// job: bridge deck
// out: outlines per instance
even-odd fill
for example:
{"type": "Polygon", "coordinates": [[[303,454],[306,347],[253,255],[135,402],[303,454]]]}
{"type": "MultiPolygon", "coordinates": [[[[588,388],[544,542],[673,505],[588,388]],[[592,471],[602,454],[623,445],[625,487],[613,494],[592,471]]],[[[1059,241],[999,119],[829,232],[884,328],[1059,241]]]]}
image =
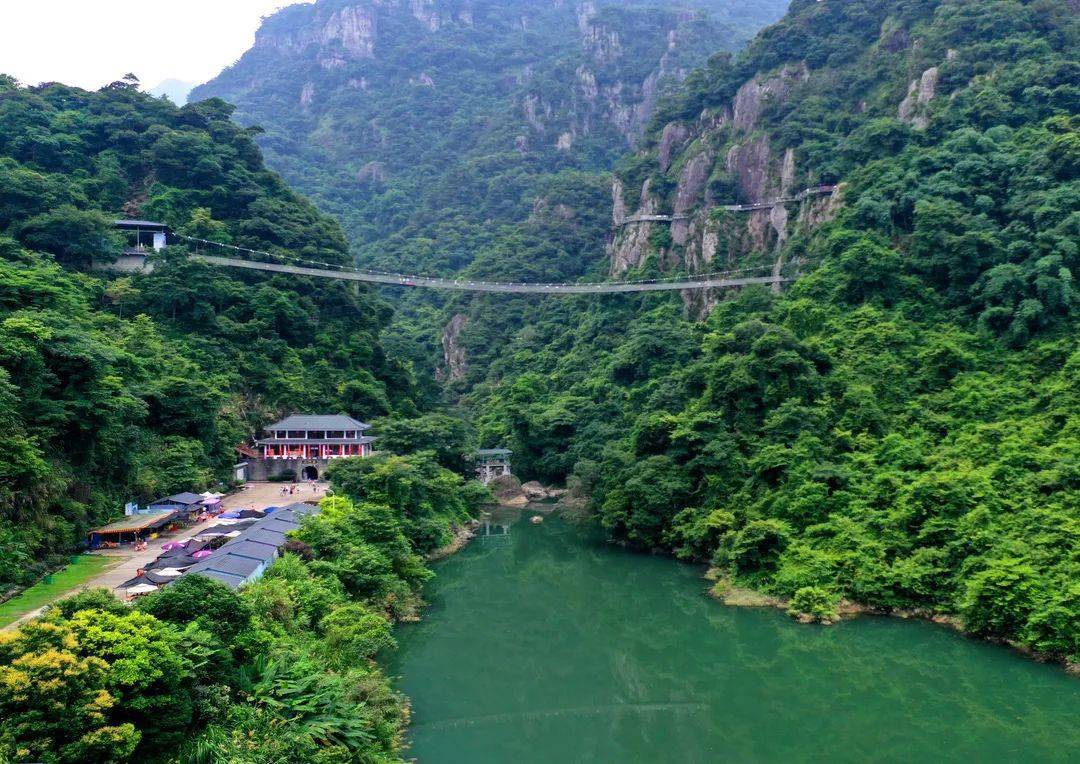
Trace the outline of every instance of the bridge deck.
{"type": "Polygon", "coordinates": [[[190,258],[220,266],[314,277],[366,282],[397,286],[407,286],[481,292],[539,294],[598,294],[736,287],[754,284],[776,284],[794,281],[791,277],[773,276],[722,277],[668,281],[544,284],[474,281],[338,270],[252,261],[193,253],[190,258]]]}

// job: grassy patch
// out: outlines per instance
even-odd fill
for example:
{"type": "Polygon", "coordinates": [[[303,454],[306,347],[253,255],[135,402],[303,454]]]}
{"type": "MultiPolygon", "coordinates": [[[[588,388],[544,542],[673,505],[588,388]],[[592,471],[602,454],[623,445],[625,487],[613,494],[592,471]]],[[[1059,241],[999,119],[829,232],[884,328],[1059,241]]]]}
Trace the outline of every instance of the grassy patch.
{"type": "Polygon", "coordinates": [[[69,590],[79,587],[110,567],[121,561],[117,558],[85,554],[72,557],[70,564],[61,570],[49,575],[19,595],[0,605],[0,627],[6,626],[26,614],[49,603],[69,590]]]}

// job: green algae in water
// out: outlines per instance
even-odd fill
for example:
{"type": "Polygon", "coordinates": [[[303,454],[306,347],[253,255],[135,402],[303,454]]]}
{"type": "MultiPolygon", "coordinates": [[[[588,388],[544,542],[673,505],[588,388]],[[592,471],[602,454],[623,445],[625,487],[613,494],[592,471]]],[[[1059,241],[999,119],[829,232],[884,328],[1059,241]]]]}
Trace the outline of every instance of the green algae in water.
{"type": "Polygon", "coordinates": [[[701,569],[610,547],[590,532],[550,518],[540,526],[518,521],[505,537],[481,538],[436,567],[437,576],[425,593],[431,604],[422,622],[397,629],[400,646],[387,667],[413,702],[412,755],[422,762],[680,762],[757,761],[1077,761],[1080,757],[1080,681],[1008,650],[969,639],[932,624],[888,618],[861,618],[830,627],[800,626],[778,611],[725,607],[705,597],[701,569]]]}

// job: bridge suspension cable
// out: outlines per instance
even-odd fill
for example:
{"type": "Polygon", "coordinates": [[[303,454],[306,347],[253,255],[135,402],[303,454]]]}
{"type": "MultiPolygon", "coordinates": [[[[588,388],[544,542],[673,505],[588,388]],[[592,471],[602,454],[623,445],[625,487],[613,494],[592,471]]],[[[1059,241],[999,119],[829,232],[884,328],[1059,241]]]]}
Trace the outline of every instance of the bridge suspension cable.
{"type": "Polygon", "coordinates": [[[175,237],[202,246],[212,246],[227,250],[291,262],[269,262],[196,253],[189,257],[210,264],[225,267],[400,286],[483,292],[549,294],[594,294],[737,287],[752,284],[776,284],[788,282],[793,278],[774,275],[755,275],[772,268],[765,266],[703,274],[685,275],[653,280],[592,282],[525,283],[445,278],[365,270],[262,251],[176,234],[175,237]]]}

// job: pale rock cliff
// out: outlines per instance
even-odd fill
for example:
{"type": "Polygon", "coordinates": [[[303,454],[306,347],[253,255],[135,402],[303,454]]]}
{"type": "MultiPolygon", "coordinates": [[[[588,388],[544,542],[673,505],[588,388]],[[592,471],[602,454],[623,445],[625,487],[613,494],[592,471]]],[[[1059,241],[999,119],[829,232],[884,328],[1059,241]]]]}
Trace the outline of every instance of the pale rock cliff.
{"type": "MultiPolygon", "coordinates": [[[[612,276],[618,277],[643,264],[648,257],[655,256],[661,268],[677,268],[699,273],[743,267],[749,262],[769,265],[778,276],[784,268],[783,253],[793,228],[819,225],[836,213],[839,197],[809,197],[797,204],[779,204],[750,212],[726,210],[721,205],[760,202],[792,197],[800,191],[797,153],[792,149],[776,152],[767,136],[758,129],[763,110],[769,102],[784,103],[812,74],[803,62],[783,66],[774,75],[753,77],[739,88],[729,104],[702,113],[696,121],[669,123],[663,127],[655,146],[657,171],[674,182],[673,190],[662,199],[652,192],[652,177],[645,179],[636,208],[631,211],[622,179],[613,181],[613,233],[608,246],[612,276]],[[671,221],[625,223],[626,219],[665,214],[673,216],[671,221]],[[713,177],[720,181],[717,187],[729,198],[714,198],[711,184],[713,177]],[[669,228],[670,236],[665,238],[652,235],[664,226],[669,228]]],[[[684,302],[691,315],[706,315],[722,296],[715,290],[696,290],[683,293],[684,302]]]]}
{"type": "Polygon", "coordinates": [[[443,328],[442,339],[444,365],[438,372],[438,377],[446,381],[454,381],[464,378],[467,368],[467,360],[465,350],[460,344],[460,336],[468,321],[468,317],[460,313],[454,315],[448,324],[443,328]]]}
{"type": "Polygon", "coordinates": [[[369,58],[373,56],[377,29],[377,16],[375,4],[369,5],[350,5],[335,10],[311,24],[287,31],[270,31],[264,25],[256,34],[255,47],[271,48],[296,53],[313,43],[323,46],[338,45],[343,53],[353,58],[369,58]]]}
{"type": "Polygon", "coordinates": [[[899,120],[911,125],[917,130],[925,130],[929,125],[929,116],[927,112],[927,106],[936,94],[939,71],[937,66],[924,70],[921,76],[910,83],[906,96],[899,106],[897,115],[899,120]]]}
{"type": "Polygon", "coordinates": [[[785,65],[777,75],[761,80],[756,76],[739,88],[732,105],[734,126],[738,129],[747,132],[755,128],[764,105],[770,100],[786,101],[794,86],[809,79],[809,71],[804,63],[794,65],[785,65]]]}

